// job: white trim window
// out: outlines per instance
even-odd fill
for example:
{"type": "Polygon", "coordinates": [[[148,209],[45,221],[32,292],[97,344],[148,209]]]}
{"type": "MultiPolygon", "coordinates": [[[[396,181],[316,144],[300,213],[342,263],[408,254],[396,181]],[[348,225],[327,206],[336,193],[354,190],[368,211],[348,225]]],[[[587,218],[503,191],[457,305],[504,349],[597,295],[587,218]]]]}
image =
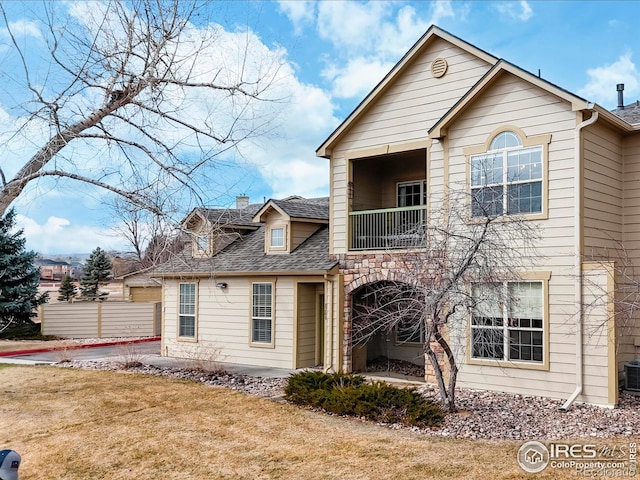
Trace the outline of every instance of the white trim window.
{"type": "Polygon", "coordinates": [[[252,283],[252,308],[251,331],[251,343],[271,344],[273,340],[273,283],[252,283]]]}
{"type": "Polygon", "coordinates": [[[486,154],[472,155],[470,159],[471,167],[471,208],[473,217],[541,213],[543,206],[542,196],[543,176],[542,160],[543,160],[542,146],[524,147],[522,141],[518,135],[511,131],[505,131],[495,136],[486,154]]]}
{"type": "Polygon", "coordinates": [[[196,283],[179,283],[179,316],[178,337],[195,338],[196,314],[196,283]]]}
{"type": "Polygon", "coordinates": [[[478,284],[473,287],[473,295],[477,305],[471,316],[471,358],[540,363],[544,363],[544,314],[543,283],[539,281],[523,281],[519,282],[507,282],[500,284],[478,284]]]}
{"type": "Polygon", "coordinates": [[[426,205],[426,180],[419,181],[401,182],[397,183],[397,207],[408,207],[426,205]]]}
{"type": "Polygon", "coordinates": [[[285,244],[285,231],[284,227],[270,228],[270,248],[284,248],[285,244]]]}
{"type": "Polygon", "coordinates": [[[205,234],[200,234],[196,236],[196,242],[197,248],[199,252],[207,252],[209,248],[209,236],[205,234]]]}

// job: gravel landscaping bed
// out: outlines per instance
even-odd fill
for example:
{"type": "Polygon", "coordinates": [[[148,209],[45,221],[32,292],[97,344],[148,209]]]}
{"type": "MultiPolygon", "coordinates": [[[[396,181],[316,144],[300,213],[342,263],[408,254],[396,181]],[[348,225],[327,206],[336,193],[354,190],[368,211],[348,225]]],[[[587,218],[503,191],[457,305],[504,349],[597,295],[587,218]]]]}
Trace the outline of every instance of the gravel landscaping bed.
{"type": "MultiPolygon", "coordinates": [[[[459,438],[495,440],[507,439],[518,440],[530,439],[539,440],[566,440],[579,437],[608,438],[640,437],[640,396],[625,394],[620,395],[619,406],[613,409],[576,403],[566,412],[559,411],[563,401],[531,396],[516,395],[464,389],[458,389],[456,402],[459,410],[456,414],[448,414],[442,426],[437,428],[422,430],[401,425],[386,425],[395,429],[409,429],[433,436],[459,438]]],[[[201,382],[276,400],[282,399],[287,378],[265,378],[219,372],[210,372],[177,368],[162,368],[146,365],[127,368],[127,372],[158,375],[201,382]]],[[[108,362],[73,361],[57,364],[62,367],[102,370],[123,370],[121,362],[108,362]]],[[[438,390],[433,385],[420,385],[419,390],[428,397],[438,400],[438,390]]]]}

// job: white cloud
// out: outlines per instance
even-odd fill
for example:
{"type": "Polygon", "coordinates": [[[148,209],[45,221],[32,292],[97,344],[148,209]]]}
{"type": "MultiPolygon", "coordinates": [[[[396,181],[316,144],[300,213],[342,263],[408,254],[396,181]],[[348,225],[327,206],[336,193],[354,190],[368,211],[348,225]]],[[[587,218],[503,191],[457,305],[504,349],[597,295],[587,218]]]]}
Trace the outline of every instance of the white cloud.
{"type": "MultiPolygon", "coordinates": [[[[42,35],[38,22],[21,19],[20,20],[14,21],[9,22],[9,29],[16,39],[20,39],[22,37],[31,37],[41,39],[42,35]]],[[[4,36],[8,36],[9,34],[8,30],[5,28],[0,29],[0,34],[4,36]]]]}
{"type": "Polygon", "coordinates": [[[505,16],[509,19],[519,20],[525,22],[529,20],[533,15],[533,10],[527,0],[521,0],[518,2],[499,2],[494,4],[495,9],[501,14],[505,16]]]}
{"type": "Polygon", "coordinates": [[[451,0],[440,0],[415,6],[405,5],[398,8],[396,2],[341,2],[335,1],[323,2],[319,5],[317,27],[320,36],[333,43],[336,54],[326,58],[326,66],[322,72],[322,76],[332,82],[332,91],[335,96],[341,98],[360,98],[377,84],[401,57],[425,32],[431,24],[438,24],[448,18],[455,18],[458,10],[463,12],[468,6],[461,4],[455,12],[451,0]]]}
{"type": "Polygon", "coordinates": [[[284,13],[287,16],[294,26],[294,33],[297,35],[301,34],[305,26],[312,24],[315,20],[316,6],[317,2],[313,1],[294,0],[282,0],[278,2],[280,11],[284,13]]]}
{"type": "Polygon", "coordinates": [[[429,23],[437,25],[442,22],[446,18],[455,18],[455,15],[452,4],[450,0],[437,0],[433,5],[432,15],[431,19],[429,23]]]}
{"type": "Polygon", "coordinates": [[[617,104],[616,84],[625,83],[625,93],[628,99],[625,103],[630,103],[631,94],[637,96],[640,92],[640,73],[631,59],[632,54],[628,51],[616,61],[611,64],[587,70],[589,80],[585,86],[578,90],[578,94],[589,100],[600,104],[609,108],[614,108],[617,104]]]}
{"type": "Polygon", "coordinates": [[[318,3],[318,14],[317,27],[320,37],[332,42],[335,48],[347,55],[363,50],[368,50],[383,40],[380,36],[380,30],[386,19],[392,11],[392,2],[386,1],[363,2],[357,1],[327,1],[318,3]]]}
{"type": "Polygon", "coordinates": [[[18,227],[23,229],[27,244],[27,248],[44,254],[87,253],[99,246],[107,250],[113,249],[118,250],[125,247],[125,243],[114,235],[110,229],[93,226],[79,225],[72,224],[69,220],[61,217],[50,216],[45,223],[41,224],[31,218],[18,214],[15,219],[18,227]]]}
{"type": "Polygon", "coordinates": [[[344,67],[339,69],[334,67],[323,71],[322,75],[326,78],[333,80],[333,95],[338,98],[357,98],[365,96],[389,71],[393,67],[393,63],[382,63],[377,59],[369,59],[361,57],[351,59],[344,67]]]}

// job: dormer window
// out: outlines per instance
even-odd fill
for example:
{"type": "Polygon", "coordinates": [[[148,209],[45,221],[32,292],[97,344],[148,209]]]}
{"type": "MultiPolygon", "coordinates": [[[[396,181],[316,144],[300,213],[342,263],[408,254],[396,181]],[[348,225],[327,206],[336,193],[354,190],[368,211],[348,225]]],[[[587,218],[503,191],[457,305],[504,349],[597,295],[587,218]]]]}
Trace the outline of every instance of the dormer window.
{"type": "Polygon", "coordinates": [[[285,244],[284,239],[284,227],[279,227],[270,229],[270,248],[284,248],[285,244]]]}
{"type": "Polygon", "coordinates": [[[280,221],[266,228],[265,248],[267,253],[286,253],[288,248],[288,235],[287,231],[289,226],[285,223],[280,221]]]}
{"type": "Polygon", "coordinates": [[[196,240],[197,248],[199,252],[207,252],[209,248],[209,242],[208,235],[197,235],[196,240]]]}

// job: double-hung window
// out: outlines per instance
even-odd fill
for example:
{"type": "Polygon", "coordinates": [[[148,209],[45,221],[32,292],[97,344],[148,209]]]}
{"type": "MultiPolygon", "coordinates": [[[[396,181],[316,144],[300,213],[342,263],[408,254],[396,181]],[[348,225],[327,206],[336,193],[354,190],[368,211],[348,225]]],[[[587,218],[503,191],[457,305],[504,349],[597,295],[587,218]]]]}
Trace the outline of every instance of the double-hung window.
{"type": "Polygon", "coordinates": [[[252,302],[251,333],[251,342],[255,344],[273,344],[273,283],[252,283],[252,302]]]}
{"type": "Polygon", "coordinates": [[[270,228],[270,247],[275,248],[284,248],[285,244],[284,239],[284,227],[279,227],[275,228],[270,228]]]}
{"type": "Polygon", "coordinates": [[[541,213],[543,206],[542,194],[543,188],[542,146],[524,147],[521,139],[515,132],[505,131],[496,136],[491,143],[487,153],[471,156],[471,208],[473,217],[541,213]]]}
{"type": "Polygon", "coordinates": [[[195,338],[196,324],[196,283],[179,283],[179,318],[178,333],[179,337],[191,338],[195,338]]]}
{"type": "Polygon", "coordinates": [[[475,359],[483,359],[504,360],[521,362],[544,363],[544,314],[543,283],[539,281],[520,281],[490,284],[478,284],[473,287],[473,296],[477,303],[471,317],[471,357],[475,359]]]}

